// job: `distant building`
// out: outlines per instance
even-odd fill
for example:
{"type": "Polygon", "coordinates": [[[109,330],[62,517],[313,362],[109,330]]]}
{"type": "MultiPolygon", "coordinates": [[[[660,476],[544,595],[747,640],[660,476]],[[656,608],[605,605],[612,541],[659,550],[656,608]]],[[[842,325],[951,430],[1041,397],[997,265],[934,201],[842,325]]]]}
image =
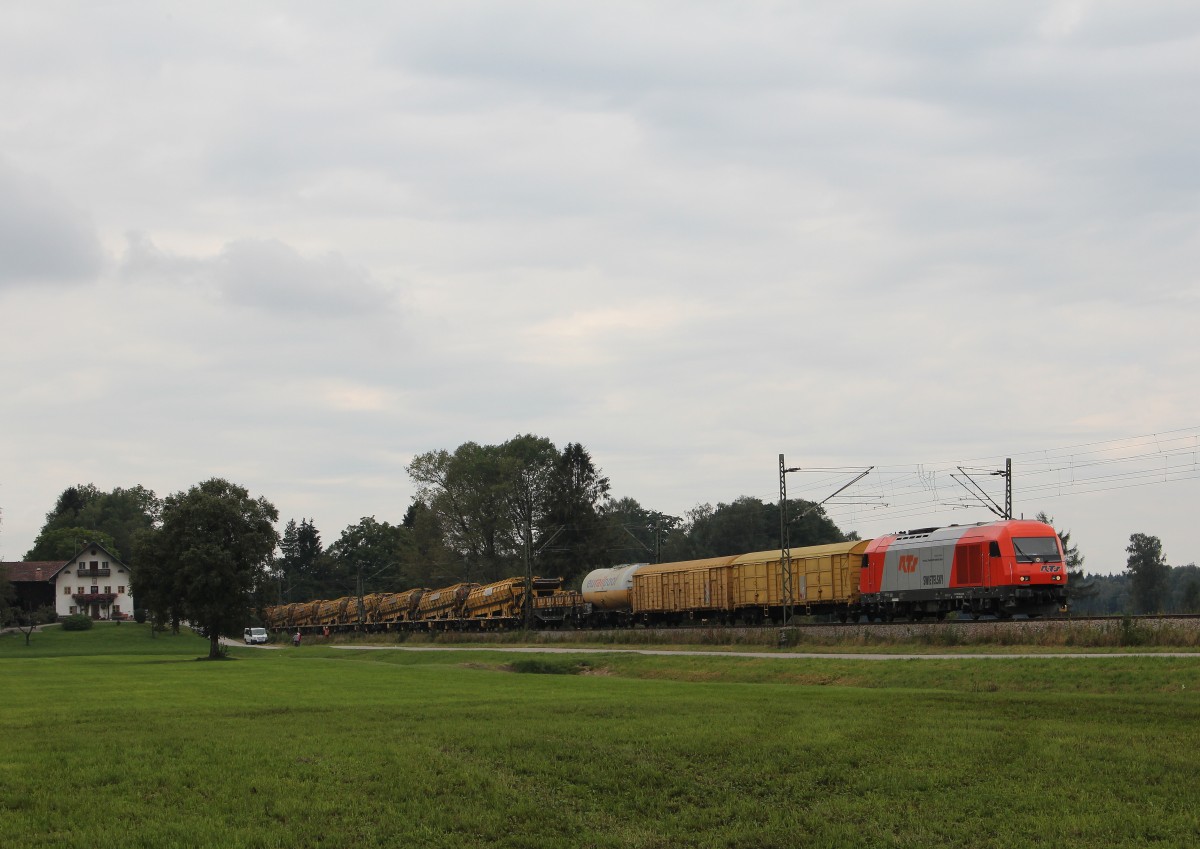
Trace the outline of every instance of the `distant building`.
{"type": "Polygon", "coordinates": [[[98,620],[129,617],[133,611],[130,568],[98,543],[87,543],[68,561],[4,562],[10,580],[16,589],[19,604],[26,610],[34,610],[43,606],[53,606],[59,617],[81,613],[98,620]]]}

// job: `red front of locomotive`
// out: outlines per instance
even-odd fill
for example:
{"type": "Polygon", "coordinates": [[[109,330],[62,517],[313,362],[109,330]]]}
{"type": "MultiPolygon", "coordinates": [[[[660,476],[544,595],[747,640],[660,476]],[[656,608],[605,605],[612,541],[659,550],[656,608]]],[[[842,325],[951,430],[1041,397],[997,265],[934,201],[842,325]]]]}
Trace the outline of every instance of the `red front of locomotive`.
{"type": "Polygon", "coordinates": [[[922,529],[876,538],[866,549],[860,583],[864,611],[880,617],[937,615],[938,619],[955,610],[974,616],[985,613],[1008,617],[1019,613],[1037,615],[1054,612],[1066,604],[1066,572],[1061,545],[1054,529],[1040,522],[1019,520],[922,529]]]}
{"type": "Polygon", "coordinates": [[[995,546],[989,546],[991,567],[994,584],[1034,590],[1060,590],[1061,593],[1051,593],[1056,597],[1060,595],[1065,604],[1067,579],[1065,559],[1060,540],[1052,527],[1041,522],[1020,520],[1011,520],[986,526],[995,529],[995,546]],[[999,548],[999,557],[996,556],[995,548],[999,548]]]}

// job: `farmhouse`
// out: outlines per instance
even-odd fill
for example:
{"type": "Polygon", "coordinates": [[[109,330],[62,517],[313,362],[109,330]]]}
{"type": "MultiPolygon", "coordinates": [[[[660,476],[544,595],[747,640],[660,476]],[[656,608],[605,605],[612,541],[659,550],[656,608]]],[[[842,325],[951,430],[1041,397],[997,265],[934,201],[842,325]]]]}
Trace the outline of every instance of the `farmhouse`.
{"type": "Polygon", "coordinates": [[[26,610],[33,610],[45,606],[53,606],[59,617],[81,613],[97,620],[126,618],[133,610],[130,568],[99,543],[87,543],[68,561],[44,561],[4,563],[10,580],[15,587],[19,601],[26,610]]]}

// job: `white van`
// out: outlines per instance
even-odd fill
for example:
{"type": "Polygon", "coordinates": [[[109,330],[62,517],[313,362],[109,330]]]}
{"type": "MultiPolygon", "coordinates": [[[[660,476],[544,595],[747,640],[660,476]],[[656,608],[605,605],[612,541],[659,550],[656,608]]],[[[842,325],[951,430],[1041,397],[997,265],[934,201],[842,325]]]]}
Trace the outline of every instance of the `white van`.
{"type": "Polygon", "coordinates": [[[257,627],[249,627],[244,629],[244,640],[247,645],[256,644],[264,644],[268,642],[268,633],[265,628],[257,627]]]}

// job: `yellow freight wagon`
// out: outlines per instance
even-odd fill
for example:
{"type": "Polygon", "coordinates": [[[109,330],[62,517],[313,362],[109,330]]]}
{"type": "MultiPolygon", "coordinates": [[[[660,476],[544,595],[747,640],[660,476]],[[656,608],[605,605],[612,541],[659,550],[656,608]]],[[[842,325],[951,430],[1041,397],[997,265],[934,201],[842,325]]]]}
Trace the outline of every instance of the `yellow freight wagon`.
{"type": "Polygon", "coordinates": [[[292,615],[294,619],[293,627],[309,627],[316,624],[316,618],[317,610],[323,602],[319,600],[315,600],[307,603],[299,603],[293,607],[293,611],[292,615]]]}
{"type": "MultiPolygon", "coordinates": [[[[509,622],[522,619],[524,615],[525,577],[513,577],[484,586],[477,586],[469,592],[463,605],[462,618],[482,625],[489,621],[496,623],[509,622]]],[[[552,594],[561,587],[562,578],[532,578],[533,598],[552,594]]]]}
{"type": "Polygon", "coordinates": [[[279,605],[266,608],[263,612],[263,618],[267,628],[273,630],[278,630],[287,627],[290,623],[288,614],[292,605],[279,605]]]}
{"type": "Polygon", "coordinates": [[[415,618],[420,621],[431,622],[442,620],[457,620],[461,618],[461,610],[462,604],[471,590],[479,586],[475,583],[461,583],[448,587],[424,593],[419,601],[415,618]]]}
{"type": "Polygon", "coordinates": [[[377,610],[383,594],[375,593],[362,596],[362,602],[364,622],[368,624],[376,624],[377,610]]]}
{"type": "Polygon", "coordinates": [[[735,555],[699,560],[644,566],[633,575],[632,608],[635,616],[645,622],[716,618],[727,616],[731,609],[730,564],[736,559],[735,555]]]}
{"type": "Polygon", "coordinates": [[[422,594],[429,591],[422,588],[418,588],[398,593],[389,593],[381,594],[375,610],[375,620],[377,624],[389,625],[412,620],[422,594]]]}
{"type": "MultiPolygon", "coordinates": [[[[804,614],[831,612],[844,613],[849,607],[858,603],[861,564],[869,539],[849,542],[794,548],[790,551],[792,582],[792,602],[795,613],[804,614]]],[[[732,607],[742,619],[749,621],[780,618],[783,606],[783,573],[782,550],[744,554],[734,559],[731,568],[732,607]]]]}
{"type": "Polygon", "coordinates": [[[520,618],[523,612],[524,586],[524,578],[510,578],[482,586],[477,586],[468,593],[463,605],[462,617],[469,620],[512,619],[520,618]]]}

